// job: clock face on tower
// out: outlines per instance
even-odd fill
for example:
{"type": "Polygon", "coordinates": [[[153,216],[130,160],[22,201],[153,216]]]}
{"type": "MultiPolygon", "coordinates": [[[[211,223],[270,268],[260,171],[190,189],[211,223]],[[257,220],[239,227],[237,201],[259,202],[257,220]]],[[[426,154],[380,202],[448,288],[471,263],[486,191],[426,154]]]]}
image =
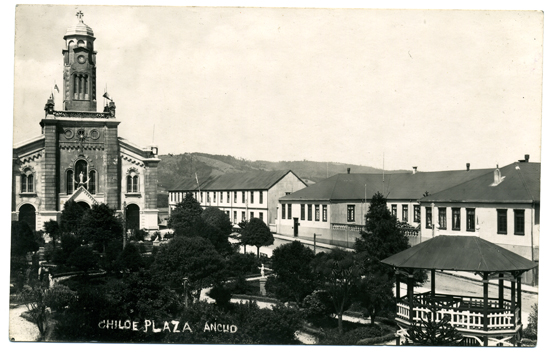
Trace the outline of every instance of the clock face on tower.
{"type": "Polygon", "coordinates": [[[80,64],[84,64],[86,61],[86,60],[85,56],[81,55],[77,57],[77,59],[80,64]]]}

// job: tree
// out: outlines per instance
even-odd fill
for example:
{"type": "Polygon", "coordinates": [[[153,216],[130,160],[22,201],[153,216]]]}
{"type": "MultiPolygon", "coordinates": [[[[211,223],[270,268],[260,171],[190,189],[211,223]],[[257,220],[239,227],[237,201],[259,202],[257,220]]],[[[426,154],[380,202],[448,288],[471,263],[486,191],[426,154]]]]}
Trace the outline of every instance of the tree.
{"type": "Polygon", "coordinates": [[[385,311],[393,311],[395,307],[395,300],[393,292],[393,282],[386,277],[388,276],[378,273],[369,273],[361,279],[357,293],[354,297],[359,300],[362,306],[368,310],[372,324],[375,324],[375,318],[381,313],[385,311]]]}
{"type": "Polygon", "coordinates": [[[14,284],[15,288],[19,291],[23,289],[23,287],[27,280],[27,274],[29,267],[26,255],[30,252],[36,252],[39,248],[39,247],[35,240],[33,232],[27,223],[22,221],[14,221],[11,225],[11,246],[10,269],[10,282],[14,284]]]}
{"type": "Polygon", "coordinates": [[[232,231],[232,224],[230,220],[228,215],[217,207],[207,207],[201,214],[202,219],[208,224],[215,227],[221,231],[226,237],[230,235],[232,231]]]}
{"type": "Polygon", "coordinates": [[[392,280],[392,269],[380,263],[380,261],[390,256],[409,248],[408,239],[400,229],[396,217],[392,215],[387,207],[386,198],[378,192],[372,197],[370,206],[366,216],[365,232],[361,232],[361,238],[356,240],[355,248],[358,253],[365,253],[365,267],[368,272],[380,272],[388,274],[389,280],[392,280]]]}
{"type": "Polygon", "coordinates": [[[363,259],[357,254],[337,248],[328,253],[319,253],[313,260],[311,264],[313,271],[319,275],[320,288],[326,291],[331,299],[335,312],[338,317],[338,329],[340,334],[343,334],[342,316],[344,311],[351,305],[351,296],[353,292],[357,287],[363,272],[363,259]]]}
{"type": "Polygon", "coordinates": [[[213,246],[208,240],[198,237],[176,237],[169,243],[161,246],[150,269],[151,273],[160,281],[181,294],[193,293],[195,298],[199,299],[202,289],[213,285],[221,280],[223,270],[225,266],[223,258],[218,254],[213,246]]]}
{"type": "Polygon", "coordinates": [[[119,267],[124,270],[128,270],[132,272],[138,271],[140,268],[144,267],[144,261],[138,248],[132,243],[128,243],[118,257],[118,261],[119,267]]]}
{"type": "Polygon", "coordinates": [[[71,254],[67,260],[67,265],[74,267],[81,271],[83,271],[85,276],[86,276],[89,270],[93,268],[97,265],[98,260],[96,256],[93,252],[91,248],[87,246],[81,246],[74,250],[71,254]]]}
{"type": "Polygon", "coordinates": [[[26,222],[18,221],[13,221],[11,227],[11,252],[12,256],[25,256],[29,252],[33,252],[38,251],[39,247],[35,240],[34,233],[26,222]]]}
{"type": "Polygon", "coordinates": [[[58,222],[53,220],[51,220],[44,223],[45,232],[52,238],[53,249],[55,250],[56,248],[56,241],[58,237],[60,230],[60,228],[58,222]]]}
{"type": "Polygon", "coordinates": [[[115,211],[105,204],[96,204],[87,212],[86,212],[82,218],[80,225],[79,233],[84,241],[89,242],[93,242],[104,254],[107,243],[112,240],[122,239],[123,233],[122,221],[115,215],[115,211]]]}
{"type": "Polygon", "coordinates": [[[294,301],[300,304],[306,296],[313,292],[316,283],[314,274],[308,265],[314,257],[313,251],[298,241],[293,242],[282,245],[273,250],[272,261],[272,268],[274,275],[269,277],[266,286],[269,291],[274,293],[277,298],[283,302],[294,301]]]}
{"type": "Polygon", "coordinates": [[[171,215],[168,221],[168,227],[173,229],[176,236],[197,236],[197,228],[200,224],[202,220],[201,215],[203,211],[199,202],[195,199],[191,193],[187,193],[183,201],[177,204],[174,210],[172,210],[171,215]]]}
{"type": "Polygon", "coordinates": [[[60,228],[63,233],[77,234],[80,226],[80,223],[85,212],[83,208],[74,201],[71,200],[65,203],[61,214],[60,223],[60,228]]]}
{"type": "Polygon", "coordinates": [[[248,245],[252,245],[257,247],[257,256],[259,259],[259,247],[273,245],[274,239],[269,228],[261,219],[257,218],[252,218],[248,223],[244,229],[242,230],[241,237],[243,243],[248,245]]]}

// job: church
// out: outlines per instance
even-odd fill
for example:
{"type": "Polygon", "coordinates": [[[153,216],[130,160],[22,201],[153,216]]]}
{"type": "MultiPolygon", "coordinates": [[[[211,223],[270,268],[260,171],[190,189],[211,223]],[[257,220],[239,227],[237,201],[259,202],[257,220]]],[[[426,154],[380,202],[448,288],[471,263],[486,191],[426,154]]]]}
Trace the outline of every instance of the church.
{"type": "Polygon", "coordinates": [[[43,229],[44,223],[50,220],[59,221],[65,202],[74,201],[86,210],[95,204],[105,203],[125,218],[127,229],[158,230],[157,184],[158,150],[156,146],[140,147],[118,136],[118,125],[122,122],[117,119],[116,104],[106,92],[103,96],[107,103],[102,112],[97,112],[96,66],[95,36],[92,29],[82,21],[83,12],[77,12],[78,24],[68,28],[64,36],[63,63],[62,109],[56,110],[53,93],[46,101],[44,117],[40,121],[41,135],[14,145],[12,162],[12,220],[26,221],[34,231],[43,229]]]}

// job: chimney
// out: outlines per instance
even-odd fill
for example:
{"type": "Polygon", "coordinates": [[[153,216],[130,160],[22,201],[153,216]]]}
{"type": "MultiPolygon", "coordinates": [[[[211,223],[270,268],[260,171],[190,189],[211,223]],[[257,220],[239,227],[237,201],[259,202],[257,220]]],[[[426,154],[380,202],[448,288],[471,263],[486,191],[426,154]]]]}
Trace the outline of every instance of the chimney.
{"type": "Polygon", "coordinates": [[[466,163],[466,170],[469,171],[470,169],[470,163],[466,163]]]}
{"type": "Polygon", "coordinates": [[[351,174],[350,173],[351,168],[347,168],[347,174],[351,174]]]}
{"type": "Polygon", "coordinates": [[[529,154],[525,154],[525,162],[529,162],[529,158],[530,158],[529,154]]]}
{"type": "Polygon", "coordinates": [[[417,172],[417,166],[413,166],[412,169],[413,167],[413,174],[416,174],[417,172]]]}

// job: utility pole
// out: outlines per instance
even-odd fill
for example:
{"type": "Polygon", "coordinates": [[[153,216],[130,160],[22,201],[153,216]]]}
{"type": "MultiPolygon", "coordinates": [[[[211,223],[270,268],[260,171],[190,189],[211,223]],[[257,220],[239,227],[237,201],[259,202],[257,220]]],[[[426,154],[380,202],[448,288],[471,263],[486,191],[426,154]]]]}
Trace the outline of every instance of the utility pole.
{"type": "Polygon", "coordinates": [[[125,248],[126,244],[126,239],[127,235],[126,233],[127,231],[126,226],[127,228],[126,221],[126,201],[124,201],[123,204],[123,210],[122,214],[123,218],[123,249],[125,248]]]}

